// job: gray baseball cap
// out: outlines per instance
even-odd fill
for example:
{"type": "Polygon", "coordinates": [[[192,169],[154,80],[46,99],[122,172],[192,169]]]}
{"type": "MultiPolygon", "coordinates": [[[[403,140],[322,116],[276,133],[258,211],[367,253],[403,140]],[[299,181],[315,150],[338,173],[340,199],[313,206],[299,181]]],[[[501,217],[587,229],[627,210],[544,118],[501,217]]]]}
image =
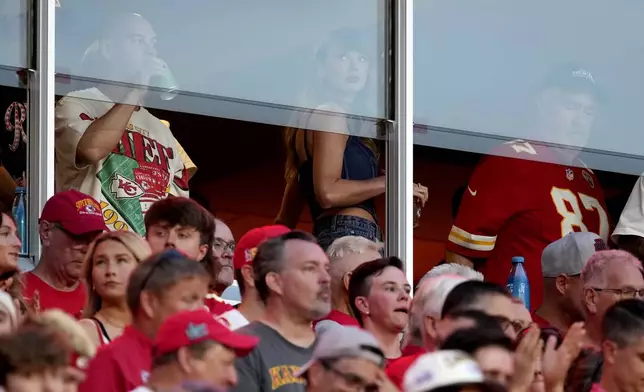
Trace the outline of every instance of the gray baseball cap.
{"type": "Polygon", "coordinates": [[[543,251],[541,260],[542,262],[542,272],[544,278],[553,278],[563,274],[570,276],[579,275],[588,260],[596,251],[608,249],[607,245],[601,237],[594,233],[588,232],[571,232],[560,239],[549,244],[543,251]]]}
{"type": "Polygon", "coordinates": [[[382,368],[386,361],[385,357],[376,338],[368,332],[362,329],[355,327],[337,324],[329,326],[324,332],[318,335],[319,339],[317,343],[311,359],[294,374],[295,377],[302,377],[316,361],[323,360],[329,360],[347,358],[362,358],[372,362],[382,368]]]}

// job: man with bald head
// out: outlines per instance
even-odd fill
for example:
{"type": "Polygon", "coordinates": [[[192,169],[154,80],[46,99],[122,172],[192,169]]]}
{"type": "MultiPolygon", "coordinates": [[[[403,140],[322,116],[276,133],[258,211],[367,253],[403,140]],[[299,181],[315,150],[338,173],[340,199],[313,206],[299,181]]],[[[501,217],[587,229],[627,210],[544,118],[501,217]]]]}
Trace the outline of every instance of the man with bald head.
{"type": "Polygon", "coordinates": [[[138,14],[121,15],[109,23],[102,36],[92,44],[86,52],[83,60],[86,76],[105,81],[92,88],[71,92],[56,104],[55,154],[56,158],[56,191],[75,189],[92,196],[99,202],[108,228],[112,230],[130,230],[145,235],[144,215],[152,203],[171,195],[188,197],[188,172],[180,154],[181,149],[168,127],[142,107],[149,86],[157,80],[170,79],[167,64],[158,58],[155,47],[156,35],[150,23],[138,14]]]}

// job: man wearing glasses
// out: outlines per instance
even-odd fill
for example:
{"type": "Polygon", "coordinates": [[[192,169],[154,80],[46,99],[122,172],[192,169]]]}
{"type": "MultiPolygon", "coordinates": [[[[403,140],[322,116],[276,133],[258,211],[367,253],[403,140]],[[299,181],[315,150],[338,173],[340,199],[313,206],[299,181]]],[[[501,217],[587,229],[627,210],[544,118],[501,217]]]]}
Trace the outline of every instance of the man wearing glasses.
{"type": "Polygon", "coordinates": [[[587,340],[590,345],[600,348],[602,340],[602,321],[608,308],[622,300],[631,299],[642,299],[644,295],[644,271],[640,261],[628,252],[619,250],[604,250],[595,253],[588,261],[581,273],[583,288],[582,301],[586,315],[587,340]]]}
{"type": "Polygon", "coordinates": [[[33,271],[24,274],[24,286],[23,294],[36,310],[45,310],[51,308],[58,308],[77,317],[84,308],[87,296],[87,290],[81,279],[84,272],[84,261],[88,246],[100,233],[107,230],[99,204],[94,198],[75,190],[57,193],[46,202],[39,221],[39,233],[42,246],[42,253],[39,263],[33,271]]]}
{"type": "Polygon", "coordinates": [[[376,339],[368,332],[359,328],[336,324],[328,327],[322,334],[310,361],[301,367],[294,377],[304,377],[307,381],[306,392],[326,392],[363,391],[368,392],[381,390],[381,382],[389,382],[382,375],[386,359],[376,339]]]}

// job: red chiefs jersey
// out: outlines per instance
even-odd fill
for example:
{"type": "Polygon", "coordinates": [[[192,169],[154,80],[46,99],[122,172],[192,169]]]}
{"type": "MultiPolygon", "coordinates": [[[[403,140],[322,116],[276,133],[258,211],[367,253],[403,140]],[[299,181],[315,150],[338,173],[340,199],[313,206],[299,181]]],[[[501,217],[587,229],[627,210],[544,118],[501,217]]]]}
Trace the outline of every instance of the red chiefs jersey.
{"type": "Polygon", "coordinates": [[[555,154],[546,147],[519,140],[506,143],[492,156],[485,157],[474,171],[462,200],[457,218],[450,232],[447,250],[470,258],[483,258],[487,260],[480,268],[486,280],[505,285],[511,269],[511,257],[523,255],[530,284],[532,309],[537,309],[542,300],[543,282],[541,267],[541,253],[547,245],[573,231],[590,231],[607,240],[610,228],[602,189],[595,175],[590,169],[549,163],[556,162],[555,154]]]}

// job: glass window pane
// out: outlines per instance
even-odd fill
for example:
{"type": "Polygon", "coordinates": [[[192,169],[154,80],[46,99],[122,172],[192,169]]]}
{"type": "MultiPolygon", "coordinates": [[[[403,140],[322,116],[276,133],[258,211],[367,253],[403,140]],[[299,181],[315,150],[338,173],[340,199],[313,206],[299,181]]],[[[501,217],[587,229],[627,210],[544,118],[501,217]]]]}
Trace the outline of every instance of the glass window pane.
{"type": "Polygon", "coordinates": [[[416,144],[487,153],[508,139],[526,139],[585,150],[581,157],[587,166],[610,171],[640,174],[644,169],[641,126],[644,119],[640,107],[644,99],[644,90],[641,85],[641,70],[644,66],[644,50],[640,36],[644,4],[631,1],[612,2],[575,0],[562,2],[554,0],[523,2],[504,0],[489,2],[473,2],[461,0],[415,2],[415,100],[416,144]]]}
{"type": "Polygon", "coordinates": [[[21,67],[27,67],[28,61],[28,12],[28,0],[4,0],[0,2],[0,66],[21,67]]]}
{"type": "MultiPolygon", "coordinates": [[[[340,107],[321,107],[330,117],[335,111],[370,119],[372,124],[385,115],[385,35],[384,0],[373,0],[306,2],[291,0],[268,2],[255,0],[233,1],[198,0],[185,7],[174,1],[129,1],[65,0],[57,12],[56,70],[58,74],[57,93],[63,95],[80,88],[103,83],[120,86],[143,85],[153,90],[146,96],[146,107],[208,115],[281,125],[297,125],[295,120],[301,113],[327,103],[337,89],[360,89],[359,103],[340,107]],[[331,54],[333,74],[327,77],[319,59],[331,54]],[[354,50],[359,50],[360,58],[351,57],[354,50]]],[[[365,130],[373,137],[378,137],[376,127],[365,130]]]]}

